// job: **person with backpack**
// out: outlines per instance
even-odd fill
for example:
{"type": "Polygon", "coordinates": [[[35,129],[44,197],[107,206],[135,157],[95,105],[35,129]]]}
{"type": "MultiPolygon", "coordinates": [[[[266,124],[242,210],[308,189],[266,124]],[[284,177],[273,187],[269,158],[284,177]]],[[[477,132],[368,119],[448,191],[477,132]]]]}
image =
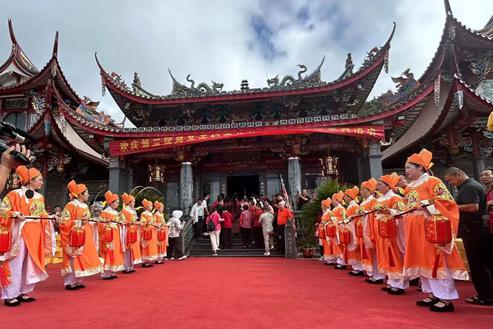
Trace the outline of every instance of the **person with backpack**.
{"type": "Polygon", "coordinates": [[[209,215],[206,221],[206,227],[211,241],[211,245],[213,253],[213,256],[217,256],[217,251],[219,250],[221,227],[220,223],[224,221],[222,217],[223,209],[222,205],[218,205],[213,213],[209,215]]]}

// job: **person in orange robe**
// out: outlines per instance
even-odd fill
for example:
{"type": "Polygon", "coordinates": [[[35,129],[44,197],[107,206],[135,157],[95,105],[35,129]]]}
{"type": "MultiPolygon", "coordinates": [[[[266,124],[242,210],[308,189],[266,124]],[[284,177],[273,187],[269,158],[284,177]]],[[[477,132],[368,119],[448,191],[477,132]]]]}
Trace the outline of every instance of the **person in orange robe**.
{"type": "MultiPolygon", "coordinates": [[[[333,206],[332,213],[332,221],[336,226],[338,232],[340,229],[340,227],[343,221],[346,217],[346,210],[343,205],[344,193],[345,192],[339,191],[333,194],[332,199],[333,206]]],[[[346,269],[345,246],[339,243],[339,238],[331,238],[331,241],[334,254],[337,256],[335,269],[343,270],[346,269]]]]}
{"type": "Polygon", "coordinates": [[[141,202],[145,210],[141,213],[140,220],[142,227],[141,241],[143,264],[142,262],[142,267],[153,267],[152,263],[157,260],[158,256],[157,237],[157,230],[154,224],[153,204],[151,201],[145,199],[141,202]],[[150,239],[145,239],[145,232],[143,231],[147,231],[150,239]]]}
{"type": "Polygon", "coordinates": [[[65,290],[77,290],[85,287],[82,283],[82,278],[103,272],[102,271],[102,266],[99,258],[93,231],[94,227],[86,221],[91,217],[88,205],[86,203],[89,197],[88,188],[83,184],[78,184],[73,180],[68,183],[69,194],[72,200],[67,204],[62,212],[60,221],[59,222],[60,226],[61,242],[63,253],[63,259],[61,272],[64,277],[65,290]],[[70,245],[70,235],[73,230],[80,230],[84,232],[85,238],[84,244],[80,247],[75,247],[70,245]]]}
{"type": "MultiPolygon", "coordinates": [[[[363,266],[361,262],[361,256],[359,246],[359,240],[356,235],[355,228],[356,220],[352,220],[345,226],[349,229],[351,233],[351,242],[346,246],[347,250],[347,263],[352,266],[352,271],[349,272],[349,275],[356,276],[364,276],[363,266]]],[[[344,195],[344,200],[347,204],[346,213],[348,220],[353,217],[360,214],[360,207],[358,203],[359,188],[355,185],[353,188],[345,190],[344,195]]]]}
{"type": "Polygon", "coordinates": [[[101,221],[99,224],[100,250],[104,260],[102,279],[105,280],[117,279],[116,272],[122,271],[124,268],[124,264],[122,240],[122,231],[120,223],[120,217],[117,209],[119,205],[119,196],[108,190],[105,194],[105,200],[108,205],[101,213],[101,221]]]}
{"type": "Polygon", "coordinates": [[[129,274],[135,272],[134,265],[141,264],[142,260],[140,245],[140,231],[138,227],[139,225],[137,212],[135,210],[135,198],[131,195],[123,193],[122,198],[124,205],[120,213],[120,220],[126,225],[122,226],[123,232],[124,264],[123,274],[129,274]],[[128,232],[134,232],[137,236],[137,241],[132,243],[128,242],[128,232]]]}
{"type": "Polygon", "coordinates": [[[388,286],[381,289],[392,295],[402,295],[409,286],[409,281],[407,276],[403,276],[403,261],[405,248],[404,237],[404,226],[401,218],[397,218],[391,217],[394,215],[405,210],[405,203],[404,199],[394,192],[395,187],[399,180],[399,176],[395,173],[380,177],[377,189],[381,194],[374,208],[378,210],[375,214],[375,236],[374,238],[376,247],[378,264],[378,271],[387,275],[388,279],[388,286]],[[396,224],[396,232],[395,236],[386,235],[384,228],[390,225],[385,225],[387,222],[396,224]]]}
{"type": "Polygon", "coordinates": [[[321,207],[323,212],[320,223],[318,227],[318,234],[319,238],[321,238],[323,246],[323,262],[328,265],[334,265],[336,261],[336,257],[333,253],[333,251],[330,247],[330,241],[326,234],[325,229],[326,225],[330,224],[332,215],[330,208],[332,201],[330,198],[328,198],[321,201],[321,207]]]}
{"type": "Polygon", "coordinates": [[[47,220],[33,219],[26,219],[25,216],[48,217],[45,207],[44,197],[36,191],[43,186],[43,177],[37,169],[20,166],[16,168],[16,172],[20,179],[22,187],[8,193],[0,204],[0,227],[2,231],[9,231],[12,235],[12,247],[5,253],[0,255],[0,282],[3,300],[6,306],[17,306],[25,302],[34,302],[35,298],[28,296],[34,289],[35,284],[48,278],[45,268],[45,255],[54,254],[56,246],[52,223],[47,220]]]}
{"type": "Polygon", "coordinates": [[[467,280],[469,277],[454,241],[457,234],[459,218],[459,211],[457,205],[447,188],[439,178],[432,176],[429,172],[432,165],[432,153],[423,148],[419,153],[415,153],[408,157],[405,166],[406,175],[411,181],[405,189],[408,209],[417,209],[404,216],[406,249],[403,270],[405,276],[412,278],[418,276],[420,277],[422,291],[430,294],[426,298],[417,302],[418,306],[430,307],[431,312],[452,312],[454,307],[451,301],[459,297],[456,289],[454,280],[467,280]],[[425,228],[425,224],[430,220],[434,219],[434,216],[439,216],[450,221],[452,239],[450,243],[443,245],[436,245],[428,241],[427,236],[429,228],[425,228]]]}
{"type": "Polygon", "coordinates": [[[155,263],[158,264],[163,264],[167,254],[168,238],[169,232],[163,212],[164,210],[164,204],[158,201],[155,201],[154,204],[155,211],[154,216],[154,223],[159,227],[157,231],[161,233],[159,234],[164,234],[163,240],[158,239],[157,243],[158,251],[158,257],[155,263]]]}
{"type": "Polygon", "coordinates": [[[374,195],[378,184],[377,180],[371,177],[369,180],[365,181],[361,184],[360,193],[363,199],[360,206],[362,212],[367,214],[361,217],[355,219],[355,228],[364,234],[362,237],[358,237],[362,265],[364,269],[369,277],[365,279],[365,282],[372,284],[381,284],[386,275],[378,271],[376,250],[374,242],[375,214],[372,212],[377,202],[377,200],[374,195]]]}

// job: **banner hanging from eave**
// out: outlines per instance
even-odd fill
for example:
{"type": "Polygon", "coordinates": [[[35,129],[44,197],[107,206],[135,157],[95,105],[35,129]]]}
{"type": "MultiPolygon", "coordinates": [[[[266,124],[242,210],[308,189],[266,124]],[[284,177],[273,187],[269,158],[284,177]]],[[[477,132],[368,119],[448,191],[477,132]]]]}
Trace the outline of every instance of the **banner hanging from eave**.
{"type": "Polygon", "coordinates": [[[247,138],[262,136],[291,135],[302,134],[310,134],[314,133],[340,135],[375,139],[382,140],[384,137],[384,130],[383,126],[340,126],[338,127],[300,128],[275,127],[277,128],[270,127],[266,129],[246,129],[239,131],[203,132],[197,131],[179,135],[164,135],[160,137],[144,137],[128,139],[112,140],[109,145],[111,156],[120,156],[132,154],[152,152],[158,150],[194,144],[228,139],[247,138]]]}

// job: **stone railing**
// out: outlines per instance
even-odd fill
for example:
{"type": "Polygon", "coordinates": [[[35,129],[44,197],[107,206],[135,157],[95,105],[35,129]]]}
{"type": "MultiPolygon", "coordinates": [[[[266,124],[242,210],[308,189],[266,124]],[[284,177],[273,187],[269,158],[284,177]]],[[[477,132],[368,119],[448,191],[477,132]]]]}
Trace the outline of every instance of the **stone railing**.
{"type": "Polygon", "coordinates": [[[193,220],[190,216],[186,216],[184,219],[184,227],[180,234],[181,244],[182,250],[184,255],[188,255],[189,252],[193,244],[193,234],[194,236],[193,227],[193,220]]]}

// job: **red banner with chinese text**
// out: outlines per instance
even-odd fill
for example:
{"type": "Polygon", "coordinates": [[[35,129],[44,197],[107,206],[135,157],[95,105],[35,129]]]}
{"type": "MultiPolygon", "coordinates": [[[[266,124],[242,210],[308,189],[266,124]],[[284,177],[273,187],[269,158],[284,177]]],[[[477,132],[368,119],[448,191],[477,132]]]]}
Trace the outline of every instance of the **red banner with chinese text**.
{"type": "Polygon", "coordinates": [[[342,126],[340,127],[300,128],[278,127],[244,129],[239,130],[217,131],[193,131],[185,132],[179,135],[167,135],[160,137],[138,138],[111,141],[109,145],[111,156],[117,156],[148,152],[163,149],[219,140],[242,138],[247,138],[261,136],[289,135],[318,133],[371,138],[380,140],[384,138],[384,130],[383,126],[342,126]]]}

